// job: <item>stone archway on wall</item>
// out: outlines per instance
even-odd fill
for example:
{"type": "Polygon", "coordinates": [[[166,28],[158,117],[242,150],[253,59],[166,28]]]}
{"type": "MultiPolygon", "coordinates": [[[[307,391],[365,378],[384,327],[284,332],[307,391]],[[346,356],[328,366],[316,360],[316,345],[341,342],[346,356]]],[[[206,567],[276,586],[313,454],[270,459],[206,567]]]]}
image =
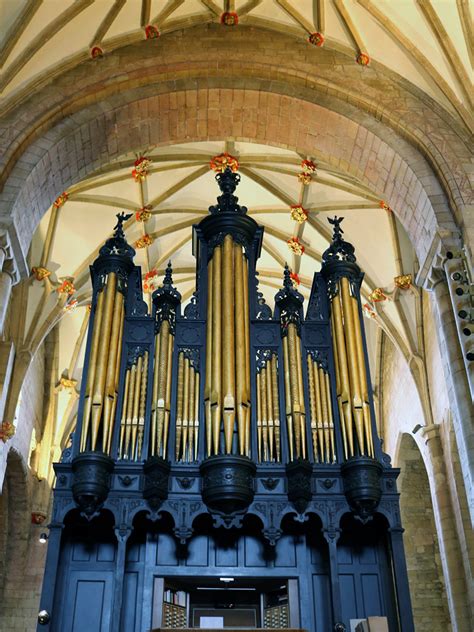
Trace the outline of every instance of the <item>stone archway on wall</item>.
{"type": "Polygon", "coordinates": [[[168,144],[227,137],[283,146],[318,156],[318,152],[341,173],[357,179],[393,207],[415,246],[421,265],[426,259],[438,228],[456,236],[462,224],[467,185],[462,165],[468,163],[465,133],[451,115],[403,78],[382,67],[361,68],[340,51],[315,50],[292,36],[248,27],[224,34],[214,26],[203,26],[167,35],[152,47],[136,43],[95,63],[89,60],[38,87],[38,93],[12,105],[0,122],[4,127],[4,168],[0,182],[6,184],[0,202],[0,217],[12,216],[24,256],[40,216],[64,189],[123,154],[155,144],[168,144]]]}
{"type": "Polygon", "coordinates": [[[452,629],[450,619],[435,524],[428,477],[421,453],[413,438],[407,434],[403,434],[399,450],[399,465],[401,469],[399,480],[400,502],[402,523],[405,529],[404,541],[415,626],[416,632],[447,632],[452,629]]]}
{"type": "Polygon", "coordinates": [[[6,587],[5,582],[10,576],[15,565],[15,575],[22,575],[21,561],[26,559],[29,536],[27,474],[22,458],[15,450],[11,449],[8,455],[4,481],[0,497],[0,592],[2,605],[7,599],[5,592],[6,587]]]}

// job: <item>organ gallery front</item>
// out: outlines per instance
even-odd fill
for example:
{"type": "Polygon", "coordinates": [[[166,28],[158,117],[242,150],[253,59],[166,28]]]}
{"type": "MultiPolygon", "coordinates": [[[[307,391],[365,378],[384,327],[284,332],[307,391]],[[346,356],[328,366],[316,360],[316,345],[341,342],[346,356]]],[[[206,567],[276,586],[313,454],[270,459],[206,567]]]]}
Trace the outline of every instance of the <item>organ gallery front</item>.
{"type": "Polygon", "coordinates": [[[412,632],[413,627],[396,484],[398,473],[382,450],[377,431],[360,297],[362,275],[351,244],[345,241],[340,218],[331,219],[333,237],[314,280],[307,308],[286,267],[282,272],[282,283],[271,310],[259,292],[257,266],[264,232],[233,195],[241,177],[228,166],[216,176],[221,193],[208,215],[193,228],[193,249],[196,260],[196,292],[183,310],[169,264],[161,286],[153,293],[151,314],[142,296],[142,276],[123,231],[124,215],[119,215],[113,236],[105,242],[91,268],[93,295],[76,430],[56,469],[56,482],[38,630],[61,632],[141,632],[164,629],[289,629],[313,632],[350,632],[359,621],[375,617],[391,632],[412,632]]]}

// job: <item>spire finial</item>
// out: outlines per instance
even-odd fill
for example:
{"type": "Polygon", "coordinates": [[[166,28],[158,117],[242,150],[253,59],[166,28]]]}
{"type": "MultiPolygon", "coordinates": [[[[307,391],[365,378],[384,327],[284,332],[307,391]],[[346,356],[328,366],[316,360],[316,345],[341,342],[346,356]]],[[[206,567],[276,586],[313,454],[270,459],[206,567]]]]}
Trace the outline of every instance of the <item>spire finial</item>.
{"type": "Polygon", "coordinates": [[[328,218],[328,222],[333,226],[333,235],[331,243],[328,249],[322,254],[323,265],[331,261],[344,261],[352,263],[356,263],[356,258],[354,254],[354,246],[348,242],[345,241],[342,236],[344,231],[342,229],[340,225],[344,218],[335,216],[332,218],[328,218]]]}
{"type": "Polygon", "coordinates": [[[222,193],[217,199],[217,205],[209,207],[210,214],[231,213],[236,213],[241,215],[245,215],[247,211],[247,208],[238,204],[238,198],[233,194],[240,181],[240,175],[232,170],[230,166],[227,166],[223,171],[216,174],[215,178],[222,193]]]}
{"type": "Polygon", "coordinates": [[[333,232],[333,241],[340,240],[343,233],[344,232],[340,226],[340,225],[344,219],[344,217],[340,217],[334,216],[334,218],[328,218],[328,222],[334,227],[333,232]]]}
{"type": "Polygon", "coordinates": [[[283,287],[288,288],[293,288],[293,284],[291,278],[291,272],[287,262],[285,264],[283,278],[283,287]]]}
{"type": "Polygon", "coordinates": [[[171,260],[170,260],[167,265],[167,266],[164,277],[163,284],[165,286],[172,286],[173,282],[172,275],[173,270],[172,269],[172,265],[171,260]]]}
{"type": "Polygon", "coordinates": [[[132,217],[132,214],[126,214],[123,212],[116,214],[117,219],[117,223],[114,228],[114,238],[120,238],[125,239],[125,235],[123,229],[123,223],[132,217]]]}

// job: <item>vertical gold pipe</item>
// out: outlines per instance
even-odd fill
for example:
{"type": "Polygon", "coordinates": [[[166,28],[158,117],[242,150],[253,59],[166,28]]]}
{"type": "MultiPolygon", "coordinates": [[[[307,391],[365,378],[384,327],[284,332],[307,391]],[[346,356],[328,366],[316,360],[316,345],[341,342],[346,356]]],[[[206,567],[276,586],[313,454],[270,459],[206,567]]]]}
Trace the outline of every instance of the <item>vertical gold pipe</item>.
{"type": "Polygon", "coordinates": [[[124,304],[122,298],[122,307],[121,320],[119,334],[119,340],[116,361],[114,381],[114,400],[111,415],[111,423],[112,429],[109,435],[107,453],[110,455],[116,412],[118,402],[120,373],[121,363],[122,349],[124,325],[124,304]]]}
{"type": "Polygon", "coordinates": [[[194,461],[198,461],[199,436],[199,416],[200,388],[200,375],[197,371],[195,377],[195,404],[194,423],[195,427],[194,438],[194,461]]]}
{"type": "Polygon", "coordinates": [[[159,447],[157,444],[157,415],[158,395],[159,373],[160,343],[160,332],[158,332],[155,337],[155,345],[154,366],[152,398],[151,415],[151,455],[159,454],[159,447]]]}
{"type": "Polygon", "coordinates": [[[206,354],[206,369],[205,378],[204,399],[206,427],[206,455],[208,458],[211,454],[212,442],[211,400],[210,398],[212,387],[212,345],[213,323],[212,315],[213,303],[213,262],[211,258],[208,264],[208,292],[207,315],[207,331],[206,354]]]}
{"type": "Polygon", "coordinates": [[[158,454],[163,453],[162,443],[165,412],[166,382],[169,373],[167,364],[168,362],[168,352],[170,329],[168,320],[163,320],[161,324],[160,333],[160,347],[159,354],[158,377],[157,414],[157,444],[158,454]]]}
{"type": "Polygon", "coordinates": [[[274,460],[274,430],[273,407],[272,381],[271,366],[271,357],[266,364],[266,384],[267,392],[266,396],[267,402],[267,414],[268,432],[269,454],[269,460],[272,461],[274,460]]]}
{"type": "Polygon", "coordinates": [[[127,407],[126,427],[125,432],[124,452],[123,453],[124,458],[128,458],[129,449],[133,414],[134,399],[136,379],[137,365],[133,364],[130,370],[130,380],[128,396],[127,407]]]}
{"type": "Polygon", "coordinates": [[[362,405],[366,443],[369,455],[374,457],[373,446],[371,419],[370,409],[368,395],[368,386],[366,365],[363,347],[361,327],[357,299],[351,296],[351,301],[353,313],[353,318],[356,340],[357,360],[361,389],[362,405]]]}
{"type": "Polygon", "coordinates": [[[329,453],[330,449],[329,440],[329,418],[327,396],[326,389],[325,374],[323,369],[319,366],[318,371],[319,383],[321,396],[322,408],[323,423],[324,433],[324,462],[330,462],[329,453]]]}
{"type": "Polygon", "coordinates": [[[334,317],[333,311],[331,314],[331,328],[333,333],[332,336],[334,359],[336,379],[336,394],[340,425],[343,443],[344,455],[346,460],[348,457],[348,451],[345,422],[341,398],[341,380],[339,366],[339,360],[335,330],[334,317]]]}
{"type": "Polygon", "coordinates": [[[111,330],[115,299],[116,297],[116,273],[110,272],[107,279],[105,300],[104,301],[104,312],[101,327],[99,346],[97,357],[97,365],[93,391],[92,412],[92,432],[91,449],[95,451],[103,407],[103,402],[107,369],[111,330]]]}
{"type": "Polygon", "coordinates": [[[213,260],[213,299],[212,322],[213,327],[212,358],[212,378],[211,401],[212,428],[213,438],[213,453],[218,455],[220,446],[221,405],[222,401],[222,342],[221,338],[222,332],[222,285],[221,272],[222,250],[221,246],[217,246],[214,251],[213,260]]]}
{"type": "Polygon", "coordinates": [[[90,352],[87,380],[84,403],[83,423],[81,443],[81,452],[86,449],[87,436],[89,427],[92,402],[92,391],[95,376],[98,348],[100,339],[101,323],[103,315],[104,298],[105,292],[105,286],[99,293],[97,299],[90,352]]]}
{"type": "Polygon", "coordinates": [[[176,459],[178,459],[181,441],[183,417],[184,395],[184,376],[185,370],[184,353],[180,351],[178,358],[178,370],[177,393],[177,406],[176,429],[176,440],[175,451],[176,459]]]}
{"type": "Polygon", "coordinates": [[[186,460],[187,446],[188,439],[189,413],[189,399],[190,391],[189,393],[190,379],[190,363],[189,358],[185,357],[184,362],[184,375],[183,398],[183,408],[182,431],[182,443],[181,441],[182,448],[176,443],[176,460],[180,459],[184,461],[186,460]]]}
{"type": "Polygon", "coordinates": [[[315,391],[316,403],[316,414],[318,437],[320,461],[324,463],[324,430],[323,413],[321,392],[320,387],[318,366],[317,362],[313,360],[312,367],[313,379],[315,391]]]}
{"type": "Polygon", "coordinates": [[[124,446],[124,440],[126,424],[127,414],[128,398],[130,379],[130,371],[128,368],[126,371],[124,393],[122,407],[122,413],[120,433],[119,458],[122,458],[124,446]]]}
{"type": "Polygon", "coordinates": [[[317,444],[318,444],[317,437],[317,425],[316,402],[316,397],[313,370],[313,361],[311,355],[307,354],[308,381],[310,400],[310,416],[311,432],[313,447],[313,453],[315,461],[318,462],[319,458],[317,444]]]}
{"type": "Polygon", "coordinates": [[[131,459],[136,460],[137,439],[139,420],[139,416],[141,393],[141,385],[143,378],[143,355],[138,358],[137,366],[134,397],[133,410],[131,429],[131,459]]]}
{"type": "Polygon", "coordinates": [[[222,292],[223,296],[222,305],[223,345],[225,351],[223,355],[223,407],[225,451],[228,455],[232,452],[232,445],[235,422],[235,314],[236,308],[234,296],[234,251],[232,235],[226,235],[223,246],[222,265],[222,292]]]}
{"type": "Polygon", "coordinates": [[[257,384],[256,388],[257,392],[257,443],[258,461],[261,462],[262,460],[262,408],[261,385],[261,373],[257,371],[257,384]]]}
{"type": "Polygon", "coordinates": [[[339,368],[341,380],[341,401],[348,445],[349,456],[354,456],[354,451],[353,434],[350,385],[346,353],[346,347],[343,324],[340,298],[338,293],[332,301],[335,328],[334,332],[337,342],[337,348],[339,363],[339,368]]]}
{"type": "Polygon", "coordinates": [[[288,339],[288,335],[283,337],[282,341],[283,345],[284,365],[285,404],[285,412],[286,416],[290,461],[294,460],[294,448],[293,425],[292,404],[290,378],[289,348],[288,339]]]}
{"type": "Polygon", "coordinates": [[[279,399],[278,383],[277,360],[276,354],[272,354],[271,364],[272,386],[272,392],[273,412],[275,439],[276,461],[281,462],[280,433],[280,422],[279,399]]]}
{"type": "Polygon", "coordinates": [[[104,411],[102,428],[103,438],[103,449],[106,453],[109,441],[109,437],[112,433],[112,420],[111,416],[115,395],[115,381],[117,357],[119,349],[123,312],[123,296],[120,292],[116,292],[112,322],[110,341],[110,345],[106,375],[105,386],[104,411]]]}
{"type": "Polygon", "coordinates": [[[295,353],[297,366],[298,386],[301,413],[300,418],[300,425],[302,458],[306,459],[306,427],[304,395],[302,364],[300,340],[299,336],[295,335],[295,353]]]}
{"type": "Polygon", "coordinates": [[[321,405],[323,425],[324,439],[324,450],[325,451],[321,450],[322,456],[322,460],[326,463],[328,463],[329,444],[329,435],[328,406],[326,396],[326,381],[324,377],[324,372],[322,368],[318,366],[318,371],[319,391],[321,395],[321,405]]]}
{"type": "Polygon", "coordinates": [[[335,462],[336,460],[335,446],[334,425],[333,415],[332,410],[332,405],[331,390],[329,374],[325,372],[326,392],[328,407],[328,415],[330,435],[330,444],[331,458],[331,462],[335,462]]]}
{"type": "Polygon", "coordinates": [[[193,462],[194,444],[194,427],[195,397],[195,371],[192,365],[190,365],[189,382],[189,396],[188,419],[188,438],[189,436],[188,445],[187,458],[188,462],[193,462]]]}
{"type": "Polygon", "coordinates": [[[165,395],[165,410],[164,417],[163,440],[163,444],[162,455],[165,460],[168,452],[167,451],[169,428],[171,405],[171,395],[172,373],[172,362],[174,343],[174,335],[170,333],[168,339],[167,371],[165,395]]]}
{"type": "Polygon", "coordinates": [[[262,430],[262,461],[266,462],[269,460],[268,449],[268,422],[267,413],[268,409],[267,402],[267,377],[266,366],[263,366],[260,373],[261,401],[261,408],[262,430]]]}
{"type": "Polygon", "coordinates": [[[250,322],[249,309],[248,262],[243,250],[241,258],[243,275],[244,323],[245,345],[245,354],[244,352],[246,376],[244,392],[244,397],[246,397],[247,405],[244,410],[245,414],[245,454],[250,457],[250,424],[251,418],[250,363],[250,322]]]}
{"type": "Polygon", "coordinates": [[[149,355],[147,350],[144,355],[142,374],[140,397],[139,415],[138,424],[137,451],[137,459],[141,458],[145,420],[146,403],[148,379],[148,365],[149,355]]]}
{"type": "Polygon", "coordinates": [[[245,410],[247,405],[246,396],[244,401],[245,386],[246,380],[246,355],[244,299],[243,270],[242,260],[243,256],[241,247],[234,244],[235,299],[235,341],[236,355],[235,359],[236,363],[236,401],[238,429],[239,454],[244,455],[246,450],[245,440],[246,438],[246,421],[245,410]]]}
{"type": "Polygon", "coordinates": [[[340,282],[342,297],[344,320],[344,330],[346,341],[350,381],[351,385],[352,401],[353,411],[359,448],[361,454],[365,453],[364,431],[362,403],[359,372],[357,364],[357,356],[356,339],[352,307],[351,302],[349,283],[348,279],[343,277],[340,282]]]}
{"type": "Polygon", "coordinates": [[[296,328],[294,324],[290,323],[287,330],[288,348],[290,367],[291,404],[293,415],[293,429],[295,441],[295,450],[297,459],[301,456],[301,419],[300,394],[298,380],[298,372],[296,352],[297,348],[296,341],[296,328]]]}

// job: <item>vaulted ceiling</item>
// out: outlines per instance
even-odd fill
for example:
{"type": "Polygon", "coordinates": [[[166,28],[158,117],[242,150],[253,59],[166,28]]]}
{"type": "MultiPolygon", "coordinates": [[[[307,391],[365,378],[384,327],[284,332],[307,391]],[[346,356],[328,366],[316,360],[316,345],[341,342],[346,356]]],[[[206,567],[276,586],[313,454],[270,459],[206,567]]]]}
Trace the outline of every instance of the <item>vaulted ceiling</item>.
{"type": "MultiPolygon", "coordinates": [[[[191,246],[192,226],[203,218],[219,193],[209,161],[225,151],[238,159],[242,180],[236,194],[265,231],[262,255],[258,267],[261,290],[270,306],[280,284],[285,261],[290,265],[306,299],[330,235],[327,216],[343,215],[345,238],[356,246],[357,259],[366,274],[363,289],[373,380],[377,386],[381,333],[385,332],[409,362],[422,356],[420,290],[411,284],[417,268],[413,247],[396,217],[398,209],[390,209],[372,189],[320,159],[281,148],[224,137],[219,141],[142,147],[139,153],[123,156],[62,192],[37,227],[28,260],[34,275],[27,281],[22,347],[34,351],[51,329],[59,321],[59,370],[63,377],[58,383],[59,398],[57,420],[59,436],[68,428],[75,412],[91,293],[88,267],[115,224],[115,214],[122,210],[133,215],[127,222],[126,236],[137,248],[136,263],[141,266],[145,285],[156,288],[168,260],[172,260],[176,285],[187,302],[195,288],[194,261],[191,246]],[[136,179],[132,172],[138,158],[147,159],[146,177],[136,179]],[[290,215],[293,206],[302,206],[307,213],[307,220],[299,223],[290,215]],[[292,252],[286,242],[294,236],[305,249],[301,256],[292,252]],[[316,168],[304,177],[304,161],[313,162],[316,168]],[[402,275],[413,275],[403,286],[402,275]]],[[[36,88],[94,56],[111,55],[121,47],[148,38],[165,38],[167,33],[209,22],[234,21],[234,26],[222,24],[223,31],[235,28],[235,12],[238,23],[289,34],[313,46],[322,45],[352,57],[353,63],[379,65],[386,73],[394,73],[415,90],[421,90],[463,124],[469,119],[472,35],[468,4],[464,1],[364,0],[243,0],[219,2],[208,0],[5,0],[0,5],[3,28],[0,37],[0,104],[12,108],[36,88]]]]}

